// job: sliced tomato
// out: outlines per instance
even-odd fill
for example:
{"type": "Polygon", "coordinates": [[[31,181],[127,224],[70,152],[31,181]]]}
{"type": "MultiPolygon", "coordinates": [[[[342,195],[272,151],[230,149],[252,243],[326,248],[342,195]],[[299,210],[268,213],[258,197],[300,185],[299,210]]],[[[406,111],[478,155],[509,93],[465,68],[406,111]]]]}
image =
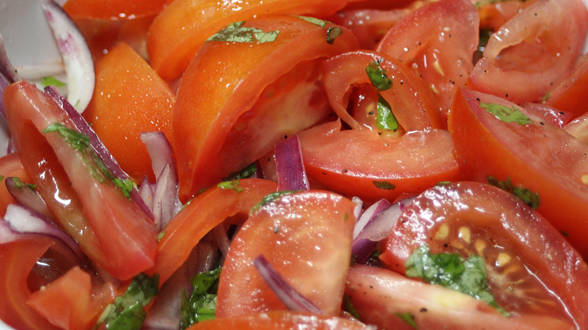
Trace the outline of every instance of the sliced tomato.
{"type": "Polygon", "coordinates": [[[557,109],[572,113],[574,117],[579,116],[588,111],[588,54],[584,54],[580,59],[571,75],[555,86],[555,88],[549,92],[547,103],[557,109]]]}
{"type": "Polygon", "coordinates": [[[24,182],[30,182],[30,179],[28,177],[18,154],[10,154],[0,158],[0,178],[1,176],[0,185],[0,215],[4,215],[6,211],[6,207],[10,204],[15,203],[14,199],[8,191],[5,183],[5,179],[9,177],[16,177],[20,178],[24,182]]]}
{"type": "Polygon", "coordinates": [[[85,19],[122,20],[131,20],[144,17],[153,16],[160,12],[165,4],[165,0],[141,0],[140,2],[133,0],[68,0],[64,5],[64,9],[73,19],[85,19]]]}
{"type": "MultiPolygon", "coordinates": [[[[157,16],[149,30],[148,41],[147,45],[152,65],[159,75],[165,79],[170,80],[177,78],[186,68],[190,60],[207,39],[230,24],[255,17],[280,14],[302,14],[323,17],[332,15],[338,10],[344,7],[348,0],[301,0],[297,1],[283,0],[255,0],[244,2],[237,2],[210,0],[201,1],[185,0],[176,0],[171,3],[157,16]]],[[[305,43],[298,43],[299,47],[305,43]]]]}
{"type": "Polygon", "coordinates": [[[252,214],[235,236],[225,260],[219,281],[216,317],[231,317],[275,310],[286,310],[285,306],[265,282],[253,264],[253,260],[262,254],[283,278],[294,288],[328,315],[339,315],[343,295],[344,283],[350,260],[352,232],[355,221],[353,213],[354,203],[345,198],[330,192],[312,191],[285,195],[267,204],[252,214]]]}
{"type": "Polygon", "coordinates": [[[546,104],[540,103],[525,103],[521,105],[527,112],[530,118],[535,121],[540,123],[540,125],[546,124],[555,126],[561,128],[570,122],[573,118],[573,114],[569,112],[565,111],[561,111],[550,106],[546,104]]]}
{"type": "Polygon", "coordinates": [[[41,133],[50,125],[59,123],[72,130],[73,124],[51,97],[27,82],[20,82],[7,87],[4,94],[5,108],[8,124],[25,169],[36,185],[39,192],[63,229],[73,237],[87,256],[99,266],[114,276],[121,279],[129,279],[140,272],[152,267],[157,247],[153,222],[133,201],[125,197],[118,188],[106,181],[102,184],[93,176],[96,170],[82,153],[78,151],[57,133],[41,133]]]}
{"type": "Polygon", "coordinates": [[[95,324],[100,312],[115,298],[114,292],[111,285],[106,284],[100,292],[96,294],[92,295],[92,285],[90,275],[82,270],[78,267],[74,267],[61,277],[47,285],[42,289],[32,294],[27,300],[27,304],[48,320],[52,324],[62,329],[87,329],[92,328],[95,324]]]}
{"type": "Polygon", "coordinates": [[[472,3],[483,3],[483,5],[478,8],[480,19],[480,27],[484,29],[489,29],[496,31],[509,20],[524,8],[528,6],[536,0],[527,1],[516,0],[498,1],[500,2],[490,1],[485,1],[473,0],[472,3]]]}
{"type": "Polygon", "coordinates": [[[490,37],[482,58],[478,61],[470,78],[470,86],[480,91],[506,98],[514,103],[539,101],[553,85],[571,73],[583,47],[588,27],[588,12],[582,0],[539,0],[512,18],[490,37]]]}
{"type": "Polygon", "coordinates": [[[462,90],[457,93],[449,120],[450,131],[455,144],[457,158],[465,177],[486,183],[488,175],[501,180],[510,179],[515,186],[521,185],[539,195],[540,201],[538,211],[544,216],[559,230],[566,233],[568,239],[574,247],[584,255],[588,257],[588,242],[585,238],[588,234],[588,184],[586,184],[588,171],[588,147],[572,137],[563,129],[535,122],[525,125],[503,122],[480,106],[483,103],[503,105],[508,108],[524,111],[506,100],[493,96],[466,90],[462,90]]]}
{"type": "Polygon", "coordinates": [[[336,330],[368,329],[368,327],[359,322],[337,317],[288,312],[284,311],[274,311],[272,312],[255,314],[235,317],[219,318],[198,323],[187,329],[192,330],[204,329],[209,330],[221,330],[230,329],[253,330],[295,329],[336,330]]]}
{"type": "Polygon", "coordinates": [[[366,72],[366,68],[370,63],[379,62],[379,67],[386,72],[386,76],[392,81],[392,85],[389,89],[379,92],[390,105],[392,110],[400,125],[407,131],[441,126],[438,111],[434,108],[431,93],[414,73],[403,65],[373,52],[361,51],[353,51],[333,57],[323,63],[324,84],[330,104],[342,120],[353,128],[358,128],[362,126],[347,112],[347,102],[353,86],[370,84],[370,79],[366,72]]]}
{"type": "Polygon", "coordinates": [[[406,65],[415,69],[435,96],[435,110],[442,114],[444,124],[451,103],[452,97],[457,87],[464,86],[473,68],[472,60],[474,52],[477,48],[479,35],[479,18],[475,7],[470,0],[444,0],[428,4],[410,13],[389,30],[377,47],[377,51],[389,58],[395,59],[406,65]]]}
{"type": "Polygon", "coordinates": [[[358,196],[371,200],[382,198],[393,200],[402,193],[419,193],[441,181],[458,179],[460,174],[458,165],[452,153],[453,149],[451,138],[447,131],[441,130],[419,131],[411,132],[399,138],[390,137],[366,130],[341,130],[340,122],[336,121],[318,126],[299,134],[305,167],[310,177],[332,189],[353,196],[358,196]]]}
{"type": "Polygon", "coordinates": [[[275,41],[259,44],[216,41],[209,42],[199,51],[182,78],[174,111],[174,122],[175,146],[180,183],[180,197],[185,200],[200,190],[243,168],[269,152],[277,141],[285,135],[295,133],[314,124],[326,116],[330,111],[319,81],[318,60],[355,47],[358,43],[350,31],[340,28],[342,32],[330,45],[327,41],[327,31],[334,27],[331,23],[321,27],[301,18],[290,16],[274,16],[246,22],[243,26],[259,29],[266,32],[279,31],[275,41]]]}
{"type": "Polygon", "coordinates": [[[340,11],[330,19],[335,23],[345,27],[352,31],[359,41],[362,49],[375,49],[377,44],[393,25],[397,23],[401,18],[409,12],[409,9],[392,9],[388,10],[372,9],[352,9],[340,11]]]}
{"type": "Polygon", "coordinates": [[[566,131],[577,139],[584,144],[588,144],[588,111],[585,114],[575,119],[569,123],[565,127],[566,131]]]}
{"type": "Polygon", "coordinates": [[[541,315],[561,319],[574,324],[579,328],[586,328],[588,320],[588,314],[585,307],[588,303],[588,297],[584,294],[588,288],[588,267],[580,255],[549,222],[513,195],[494,186],[472,182],[465,182],[432,188],[414,199],[403,211],[386,242],[385,252],[379,256],[390,268],[404,274],[407,259],[422,245],[427,245],[432,254],[445,253],[456,253],[465,258],[473,255],[482,257],[490,290],[498,305],[514,315],[541,315]]]}
{"type": "Polygon", "coordinates": [[[156,264],[150,272],[160,274],[160,286],[187,260],[192,250],[205,235],[228,218],[247,215],[252,207],[261,201],[264,196],[276,191],[277,187],[276,183],[268,180],[258,179],[246,179],[240,180],[236,189],[225,189],[217,187],[211,189],[194,199],[166,226],[164,235],[160,241],[158,248],[158,256],[156,264]]]}

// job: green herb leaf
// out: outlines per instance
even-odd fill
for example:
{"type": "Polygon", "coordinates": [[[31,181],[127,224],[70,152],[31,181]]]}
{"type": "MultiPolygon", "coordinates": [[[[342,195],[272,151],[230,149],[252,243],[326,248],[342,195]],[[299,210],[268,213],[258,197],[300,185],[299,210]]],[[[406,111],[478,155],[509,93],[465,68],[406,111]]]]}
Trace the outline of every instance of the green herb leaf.
{"type": "Polygon", "coordinates": [[[396,317],[397,316],[414,329],[418,329],[418,327],[416,323],[415,318],[413,314],[409,312],[405,312],[407,313],[395,313],[396,317]]]}
{"type": "Polygon", "coordinates": [[[244,190],[238,185],[240,184],[240,180],[236,179],[238,180],[225,181],[218,184],[217,185],[218,188],[229,190],[233,190],[237,192],[241,192],[244,190]]]}
{"type": "Polygon", "coordinates": [[[249,178],[256,174],[258,169],[256,164],[252,163],[240,171],[232,174],[227,177],[225,181],[244,179],[249,178]]]}
{"type": "Polygon", "coordinates": [[[501,181],[494,177],[488,175],[487,179],[489,184],[493,185],[499,188],[515,195],[524,202],[530,207],[534,209],[538,209],[540,202],[540,198],[539,194],[528,189],[522,186],[514,186],[509,177],[505,181],[501,181]]]}
{"type": "Polygon", "coordinates": [[[495,308],[505,316],[509,316],[508,312],[498,305],[490,291],[487,279],[484,262],[481,257],[472,255],[467,260],[456,254],[447,253],[431,254],[427,245],[422,245],[414,251],[405,264],[406,272],[406,276],[410,277],[421,278],[427,283],[436,284],[464,293],[484,302],[495,308]]]}
{"type": "Polygon", "coordinates": [[[112,181],[115,186],[119,189],[126,198],[130,198],[132,192],[135,186],[135,184],[132,180],[128,179],[113,178],[112,181]]]}
{"type": "Polygon", "coordinates": [[[379,90],[382,91],[390,89],[392,86],[392,82],[387,75],[386,71],[380,66],[381,61],[374,61],[369,63],[365,69],[369,79],[372,85],[379,90]]]}
{"type": "Polygon", "coordinates": [[[522,125],[531,124],[534,122],[515,107],[510,108],[506,106],[497,104],[489,103],[481,103],[479,107],[486,109],[486,111],[494,115],[498,119],[504,122],[509,123],[516,123],[522,125]]]}
{"type": "Polygon", "coordinates": [[[54,123],[43,130],[43,133],[50,133],[54,132],[57,133],[63,137],[67,143],[71,145],[74,149],[81,152],[85,152],[89,148],[90,144],[89,137],[73,129],[69,128],[64,125],[60,123],[54,123]]]}
{"type": "Polygon", "coordinates": [[[318,26],[322,28],[325,27],[326,23],[326,21],[314,17],[304,16],[296,16],[299,18],[303,20],[318,26]]]}
{"type": "Polygon", "coordinates": [[[104,323],[105,328],[112,330],[142,329],[141,328],[146,315],[144,308],[157,293],[158,287],[159,277],[156,273],[152,278],[144,274],[140,274],[135,277],[124,294],[116,298],[116,300],[106,308],[99,319],[98,324],[104,323]]]}
{"type": "Polygon", "coordinates": [[[361,317],[352,303],[351,299],[348,295],[344,295],[343,298],[343,310],[347,311],[350,315],[357,319],[361,321],[361,317]]]}
{"type": "Polygon", "coordinates": [[[59,80],[52,76],[47,76],[42,78],[41,79],[40,83],[43,88],[50,86],[61,87],[62,87],[66,85],[65,83],[59,80]]]}
{"type": "Polygon", "coordinates": [[[35,190],[36,189],[36,185],[34,184],[26,183],[22,181],[19,177],[10,177],[9,179],[14,183],[16,188],[22,189],[23,188],[27,188],[31,190],[35,190]]]}
{"type": "Polygon", "coordinates": [[[390,104],[380,95],[377,105],[377,126],[379,129],[396,131],[399,127],[397,120],[391,110],[390,104]]]}
{"type": "Polygon", "coordinates": [[[259,44],[275,41],[279,34],[279,30],[273,31],[265,32],[260,29],[252,27],[243,27],[244,21],[241,21],[230,24],[223,29],[210,37],[207,41],[221,41],[226,42],[247,43],[251,43],[255,42],[259,44]]]}
{"type": "Polygon", "coordinates": [[[192,293],[189,298],[184,294],[181,307],[181,328],[184,329],[198,322],[215,318],[218,284],[219,277],[221,272],[221,267],[219,267],[210,271],[197,274],[192,280],[192,284],[193,288],[192,293]]]}
{"type": "Polygon", "coordinates": [[[549,101],[551,94],[550,96],[550,91],[547,91],[545,95],[543,97],[541,102],[543,103],[541,104],[546,104],[547,102],[548,101],[549,101]]]}
{"type": "Polygon", "coordinates": [[[372,182],[377,188],[385,190],[392,190],[396,188],[395,185],[385,181],[372,181],[372,182]]]}
{"type": "Polygon", "coordinates": [[[451,184],[451,181],[441,181],[437,183],[436,186],[445,186],[451,184]]]}
{"type": "Polygon", "coordinates": [[[0,181],[4,180],[5,176],[1,175],[0,176],[0,181]]]}
{"type": "Polygon", "coordinates": [[[335,26],[336,27],[329,27],[326,32],[326,42],[329,44],[333,44],[336,38],[340,36],[343,32],[340,28],[335,26]]]}
{"type": "Polygon", "coordinates": [[[267,195],[257,204],[250,210],[250,214],[254,213],[258,210],[263,206],[284,195],[292,194],[298,192],[296,191],[281,191],[277,192],[271,193],[267,195]]]}
{"type": "MultiPolygon", "coordinates": [[[[480,0],[475,3],[475,6],[478,8],[485,6],[485,5],[499,3],[499,2],[512,1],[510,0],[480,0]]],[[[525,0],[519,0],[522,2],[527,1],[525,0]]]]}

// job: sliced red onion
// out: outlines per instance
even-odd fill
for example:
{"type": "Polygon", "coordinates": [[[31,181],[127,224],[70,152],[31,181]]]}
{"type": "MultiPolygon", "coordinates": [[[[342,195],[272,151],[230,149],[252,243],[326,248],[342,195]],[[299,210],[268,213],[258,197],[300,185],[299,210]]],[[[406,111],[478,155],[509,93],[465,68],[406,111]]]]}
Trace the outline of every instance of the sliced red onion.
{"type": "Polygon", "coordinates": [[[305,171],[300,144],[297,136],[293,136],[282,141],[275,146],[275,158],[278,183],[278,189],[282,191],[296,191],[309,190],[309,182],[305,171]]]}
{"type": "Polygon", "coordinates": [[[325,314],[324,312],[305,297],[289,284],[269,263],[263,255],[260,255],[254,259],[254,265],[262,277],[286,307],[293,311],[302,312],[308,312],[318,314],[325,314]]]}
{"type": "MultiPolygon", "coordinates": [[[[16,70],[9,59],[4,45],[4,39],[0,33],[0,87],[2,83],[3,84],[7,85],[16,81],[19,80],[19,77],[16,70]]],[[[1,88],[3,92],[5,86],[1,88]]]]}
{"type": "Polygon", "coordinates": [[[145,177],[139,187],[139,194],[143,200],[145,204],[149,207],[152,212],[153,210],[154,185],[150,184],[147,178],[148,177],[145,177]]]}
{"type": "Polygon", "coordinates": [[[28,187],[23,187],[18,184],[15,178],[11,177],[5,179],[5,183],[8,191],[15,200],[20,204],[26,208],[30,209],[48,218],[50,218],[52,215],[49,210],[46,203],[42,198],[37,191],[28,187]]]}
{"type": "MultiPolygon", "coordinates": [[[[73,107],[70,103],[66,100],[52,87],[45,88],[45,93],[52,98],[64,113],[70,118],[77,129],[78,130],[89,138],[90,144],[105,166],[113,175],[113,176],[122,180],[126,180],[129,179],[128,173],[124,172],[112,155],[104,145],[84,118],[73,107]]],[[[153,220],[153,215],[150,208],[145,203],[141,197],[137,189],[133,188],[131,195],[131,199],[153,220]]]]}
{"type": "Polygon", "coordinates": [[[359,220],[362,213],[363,206],[363,202],[360,197],[355,196],[353,197],[352,198],[352,202],[356,204],[355,205],[353,213],[355,217],[356,221],[358,221],[359,220]]]}
{"type": "MultiPolygon", "coordinates": [[[[0,220],[0,244],[3,244],[12,242],[19,239],[22,235],[23,234],[19,233],[11,228],[9,224],[5,221],[4,220],[0,220]]],[[[2,329],[0,326],[0,330],[2,329]]]]}
{"type": "Polygon", "coordinates": [[[385,199],[381,199],[366,209],[356,223],[353,232],[353,238],[355,239],[365,227],[365,226],[381,213],[390,207],[392,205],[385,199]]]}
{"type": "Polygon", "coordinates": [[[94,91],[95,75],[92,56],[83,36],[67,13],[56,3],[52,0],[42,0],[42,8],[48,23],[51,28],[64,62],[67,76],[68,100],[71,104],[74,104],[77,111],[82,112],[85,110],[91,99],[94,91]]]}
{"type": "Polygon", "coordinates": [[[212,234],[215,241],[219,251],[220,251],[223,258],[228,254],[229,249],[230,245],[230,241],[224,226],[225,225],[221,224],[217,226],[212,230],[212,234]]]}
{"type": "Polygon", "coordinates": [[[33,211],[21,206],[13,204],[8,205],[4,219],[14,231],[21,233],[40,234],[51,236],[60,240],[70,248],[79,258],[84,259],[85,257],[78,245],[73,239],[47,220],[44,219],[33,211]]]}

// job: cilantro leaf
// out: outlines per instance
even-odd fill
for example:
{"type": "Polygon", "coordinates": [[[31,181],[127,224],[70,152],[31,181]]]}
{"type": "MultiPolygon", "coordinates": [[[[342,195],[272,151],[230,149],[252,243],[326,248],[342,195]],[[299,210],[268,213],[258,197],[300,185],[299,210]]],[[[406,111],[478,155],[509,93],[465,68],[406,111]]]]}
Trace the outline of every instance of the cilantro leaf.
{"type": "Polygon", "coordinates": [[[292,194],[298,192],[296,191],[279,191],[277,192],[271,193],[267,195],[257,204],[251,208],[250,213],[253,213],[260,209],[263,206],[284,195],[292,194]]]}
{"type": "Polygon", "coordinates": [[[31,190],[35,190],[36,189],[36,185],[35,184],[27,183],[23,182],[19,177],[9,177],[8,180],[11,180],[15,187],[20,189],[25,188],[27,188],[31,190]]]}
{"type": "Polygon", "coordinates": [[[378,188],[380,189],[387,190],[392,190],[396,188],[395,185],[385,181],[372,181],[373,185],[378,188]]]}
{"type": "Polygon", "coordinates": [[[119,189],[126,198],[130,198],[132,192],[135,187],[135,183],[132,180],[128,179],[113,178],[112,181],[115,186],[119,189]]]}
{"type": "Polygon", "coordinates": [[[534,209],[538,209],[540,202],[540,198],[539,194],[528,189],[522,186],[514,186],[509,178],[503,181],[501,181],[494,177],[488,175],[487,179],[489,184],[490,184],[508,192],[516,196],[524,202],[530,207],[534,209]]]}
{"type": "Polygon", "coordinates": [[[144,308],[157,293],[158,289],[159,276],[157,274],[151,277],[144,274],[140,274],[135,277],[124,294],[116,298],[114,302],[106,307],[99,319],[98,324],[104,323],[105,328],[114,330],[123,329],[141,329],[144,320],[146,316],[144,308]]]}
{"type": "Polygon", "coordinates": [[[297,16],[298,18],[313,24],[318,26],[322,28],[325,27],[326,23],[326,21],[314,17],[306,16],[297,16]]]}
{"type": "Polygon", "coordinates": [[[533,122],[531,119],[521,112],[514,106],[510,108],[506,106],[498,104],[488,103],[481,103],[480,107],[485,109],[489,113],[494,115],[498,119],[507,123],[516,123],[521,125],[532,124],[533,122]]]}
{"type": "Polygon", "coordinates": [[[340,36],[343,32],[340,28],[335,26],[336,27],[329,27],[326,32],[326,42],[329,44],[333,44],[336,38],[340,36]]]}
{"type": "Polygon", "coordinates": [[[233,190],[237,192],[241,192],[244,190],[238,185],[240,184],[240,180],[238,178],[237,180],[225,181],[218,184],[217,183],[217,187],[222,189],[229,190],[233,190]]]}
{"type": "Polygon", "coordinates": [[[386,71],[380,66],[381,61],[373,61],[367,65],[365,70],[372,85],[379,90],[382,91],[390,89],[392,86],[392,82],[387,75],[386,71]]]}
{"type": "Polygon", "coordinates": [[[344,295],[343,298],[343,310],[347,311],[350,315],[357,319],[361,321],[361,317],[352,303],[351,299],[348,295],[344,295]]]}
{"type": "Polygon", "coordinates": [[[44,76],[46,77],[42,77],[40,83],[43,88],[45,88],[49,86],[62,87],[66,85],[65,83],[52,76],[44,76]]]}
{"type": "Polygon", "coordinates": [[[232,174],[227,177],[225,181],[233,180],[250,178],[256,174],[258,169],[256,163],[252,163],[240,171],[232,174]]]}
{"type": "Polygon", "coordinates": [[[218,41],[242,43],[254,43],[260,44],[275,41],[279,34],[279,30],[273,31],[265,32],[260,29],[252,27],[242,27],[245,21],[241,21],[230,24],[220,31],[211,36],[207,41],[218,41]]]}
{"type": "Polygon", "coordinates": [[[490,291],[486,274],[484,260],[479,256],[472,255],[467,260],[456,254],[447,253],[431,254],[427,245],[422,245],[415,250],[407,260],[405,264],[406,272],[406,276],[411,277],[420,278],[426,282],[432,284],[437,284],[460,292],[471,296],[476,299],[484,301],[504,315],[509,316],[508,312],[498,305],[490,291]]]}
{"type": "Polygon", "coordinates": [[[418,327],[416,323],[415,318],[413,314],[409,312],[403,313],[401,313],[399,312],[394,314],[397,316],[414,329],[418,329],[418,327]]]}
{"type": "Polygon", "coordinates": [[[384,98],[380,96],[377,105],[377,121],[376,123],[378,128],[384,130],[390,130],[394,131],[398,130],[399,126],[396,118],[392,112],[390,105],[384,98]]]}
{"type": "Polygon", "coordinates": [[[57,133],[63,137],[67,143],[71,145],[74,149],[78,151],[83,152],[90,146],[90,141],[89,137],[73,129],[69,128],[64,125],[60,123],[54,123],[43,130],[43,133],[49,133],[53,132],[57,133]]]}
{"type": "Polygon", "coordinates": [[[183,296],[181,308],[181,328],[184,329],[198,322],[215,318],[217,297],[218,283],[221,271],[221,267],[219,267],[210,271],[197,274],[192,280],[193,291],[190,297],[183,296]]]}

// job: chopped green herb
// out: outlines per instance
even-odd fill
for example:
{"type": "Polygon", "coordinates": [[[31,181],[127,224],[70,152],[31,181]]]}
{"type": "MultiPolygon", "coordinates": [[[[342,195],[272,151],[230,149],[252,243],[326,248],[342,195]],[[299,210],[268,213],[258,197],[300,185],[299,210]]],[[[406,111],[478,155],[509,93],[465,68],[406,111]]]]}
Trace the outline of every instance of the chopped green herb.
{"type": "Polygon", "coordinates": [[[534,122],[514,106],[510,108],[506,106],[498,104],[488,103],[481,103],[480,107],[484,108],[488,112],[493,115],[498,119],[504,122],[509,123],[516,123],[522,125],[531,124],[534,122]]]}
{"type": "Polygon", "coordinates": [[[162,231],[158,233],[157,238],[157,242],[160,242],[163,238],[165,236],[166,232],[162,231]]]}
{"type": "Polygon", "coordinates": [[[251,43],[255,42],[259,44],[275,41],[279,34],[279,30],[273,31],[265,32],[260,29],[252,27],[243,27],[244,21],[241,21],[230,24],[223,29],[210,37],[207,41],[221,41],[226,42],[247,43],[251,43]]]}
{"type": "Polygon", "coordinates": [[[244,179],[249,178],[256,174],[258,169],[256,164],[252,163],[240,171],[232,174],[227,177],[225,181],[240,179],[244,179]]]}
{"type": "Polygon", "coordinates": [[[395,313],[396,317],[397,316],[414,329],[418,329],[418,327],[416,323],[415,318],[413,314],[409,312],[405,312],[407,313],[395,313]]]}
{"type": "Polygon", "coordinates": [[[514,186],[509,177],[505,181],[501,181],[494,177],[488,175],[487,179],[488,183],[508,192],[512,193],[524,202],[530,207],[534,209],[538,209],[540,202],[540,198],[539,194],[528,189],[522,186],[514,186]]]}
{"type": "Polygon", "coordinates": [[[372,85],[379,90],[382,91],[390,89],[392,86],[392,82],[387,75],[386,71],[380,66],[381,60],[377,61],[374,61],[368,64],[365,70],[372,85]]]}
{"type": "Polygon", "coordinates": [[[4,180],[5,176],[0,175],[0,181],[4,180]]]}
{"type": "Polygon", "coordinates": [[[466,260],[457,254],[445,253],[431,254],[427,245],[422,245],[414,251],[405,264],[406,272],[406,276],[410,277],[421,278],[427,283],[436,284],[464,293],[484,302],[495,308],[505,316],[509,316],[509,313],[499,306],[491,293],[488,283],[485,268],[484,259],[478,256],[472,255],[466,260]]]}
{"type": "Polygon", "coordinates": [[[361,317],[352,303],[351,299],[348,295],[344,295],[343,298],[343,310],[347,311],[350,315],[357,319],[361,321],[361,317]]]}
{"type": "Polygon", "coordinates": [[[335,26],[336,27],[329,27],[326,32],[326,42],[329,44],[333,44],[336,38],[340,36],[343,32],[340,28],[335,26]]]}
{"type": "Polygon", "coordinates": [[[62,136],[68,144],[69,144],[76,150],[80,152],[85,152],[90,146],[90,142],[89,137],[73,129],[69,128],[64,125],[60,123],[54,123],[43,130],[43,133],[48,133],[55,132],[62,136]]]}
{"type": "Polygon", "coordinates": [[[184,292],[181,307],[181,328],[184,329],[198,322],[215,318],[218,286],[218,282],[221,271],[221,266],[213,270],[197,274],[192,280],[193,289],[189,298],[184,292]]]}
{"type": "Polygon", "coordinates": [[[125,179],[123,180],[119,178],[113,178],[112,181],[114,185],[118,188],[126,198],[130,198],[132,192],[135,187],[135,183],[131,180],[129,179],[125,179]]]}
{"type": "Polygon", "coordinates": [[[40,84],[41,84],[43,88],[50,86],[61,87],[62,87],[66,85],[65,83],[52,76],[47,76],[42,78],[41,79],[40,84]]]}
{"type": "Polygon", "coordinates": [[[479,32],[479,42],[477,50],[474,53],[473,58],[473,62],[474,64],[478,62],[483,56],[483,53],[491,36],[493,32],[491,29],[480,29],[479,32]]]}
{"type": "Polygon", "coordinates": [[[549,101],[551,94],[550,96],[550,91],[547,91],[545,95],[543,97],[541,102],[543,103],[541,104],[546,104],[547,102],[548,101],[549,101]]]}
{"type": "Polygon", "coordinates": [[[381,96],[380,96],[377,103],[377,126],[379,129],[396,131],[399,127],[397,120],[391,110],[390,104],[381,96]]]}
{"type": "MultiPolygon", "coordinates": [[[[501,2],[509,1],[511,0],[479,0],[481,1],[477,1],[475,4],[476,7],[479,8],[489,4],[493,4],[501,2]]],[[[521,0],[523,2],[527,0],[521,0]]]]}
{"type": "Polygon", "coordinates": [[[437,183],[436,186],[445,186],[451,184],[451,181],[441,181],[437,183]]]}
{"type": "Polygon", "coordinates": [[[380,251],[376,249],[370,255],[365,263],[366,265],[371,266],[378,267],[382,267],[382,263],[379,257],[381,255],[381,251],[380,251]]]}
{"type": "Polygon", "coordinates": [[[31,190],[35,190],[36,189],[36,185],[34,184],[26,183],[22,181],[19,177],[10,177],[9,179],[14,183],[15,187],[20,189],[25,188],[27,188],[31,190]]]}
{"type": "Polygon", "coordinates": [[[244,190],[238,185],[240,184],[240,180],[236,179],[238,180],[225,181],[218,184],[217,187],[222,189],[229,190],[233,190],[237,192],[241,192],[244,190]]]}
{"type": "Polygon", "coordinates": [[[281,191],[277,192],[271,193],[267,195],[257,204],[250,210],[250,213],[253,213],[260,209],[263,206],[284,195],[292,194],[298,192],[296,191],[281,191]]]}
{"type": "Polygon", "coordinates": [[[326,21],[314,17],[304,16],[296,16],[299,18],[303,20],[318,26],[322,28],[325,27],[326,23],[326,21]]]}
{"type": "Polygon", "coordinates": [[[125,329],[141,329],[144,320],[146,316],[144,308],[157,293],[158,289],[159,276],[156,273],[152,278],[144,274],[140,274],[135,277],[124,294],[116,298],[114,302],[106,307],[99,319],[98,324],[104,323],[105,328],[112,330],[125,329]]]}
{"type": "Polygon", "coordinates": [[[396,188],[395,185],[385,181],[372,181],[373,185],[380,189],[387,190],[392,190],[396,188]]]}

